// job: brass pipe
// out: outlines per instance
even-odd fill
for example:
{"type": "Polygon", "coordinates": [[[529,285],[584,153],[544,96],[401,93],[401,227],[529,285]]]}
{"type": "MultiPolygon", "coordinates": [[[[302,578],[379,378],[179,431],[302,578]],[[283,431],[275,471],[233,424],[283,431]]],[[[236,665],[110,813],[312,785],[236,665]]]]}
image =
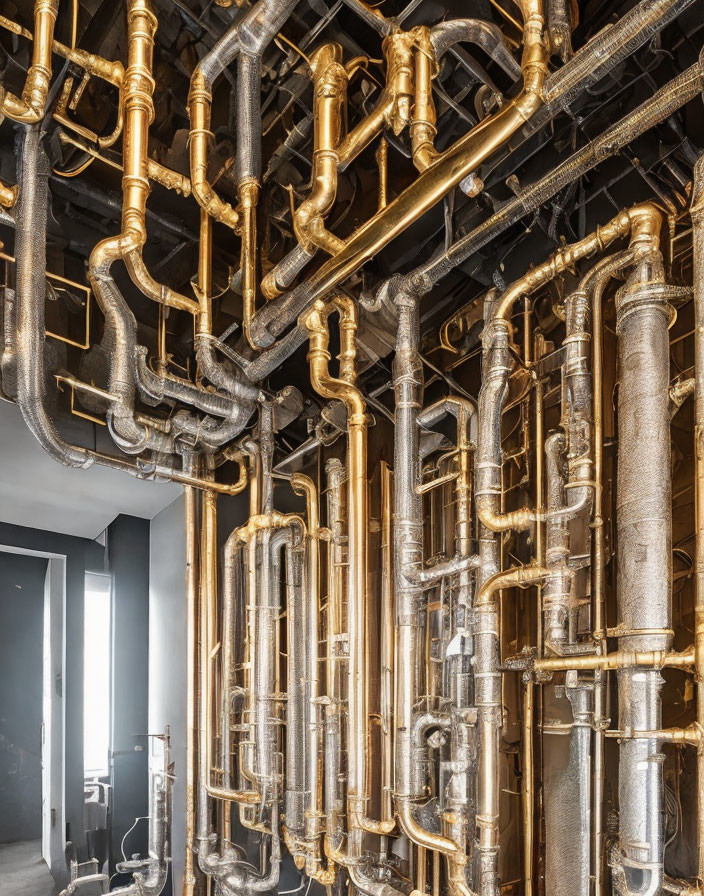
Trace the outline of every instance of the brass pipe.
{"type": "Polygon", "coordinates": [[[317,302],[302,322],[309,334],[310,345],[308,356],[312,386],[323,398],[342,400],[347,410],[348,447],[347,452],[348,577],[348,635],[349,639],[348,684],[349,745],[348,754],[348,817],[349,823],[348,850],[351,861],[357,861],[361,854],[361,836],[363,831],[381,834],[389,834],[394,826],[393,820],[377,822],[367,817],[366,810],[369,795],[367,787],[365,753],[367,738],[367,693],[364,678],[367,649],[364,624],[367,601],[367,490],[366,468],[367,462],[367,433],[366,406],[360,390],[347,380],[331,377],[328,366],[330,360],[327,318],[334,309],[338,309],[343,325],[356,324],[356,305],[345,297],[338,297],[327,307],[321,302],[317,302]]]}
{"type": "Polygon", "coordinates": [[[672,652],[657,650],[636,651],[632,650],[618,650],[608,654],[603,654],[545,657],[537,657],[530,665],[538,673],[549,673],[572,670],[583,671],[593,670],[610,671],[622,669],[645,668],[676,668],[686,670],[694,669],[695,663],[695,647],[679,652],[672,652]]]}
{"type": "MultiPolygon", "coordinates": [[[[111,61],[97,55],[75,47],[69,47],[56,40],[51,39],[50,50],[83,69],[89,74],[97,77],[117,87],[121,87],[124,74],[124,67],[120,61],[111,61]]],[[[0,27],[18,36],[33,41],[33,33],[5,16],[0,16],[0,27]]],[[[35,23],[37,11],[35,3],[35,23]]]]}
{"type": "MultiPolygon", "coordinates": [[[[337,254],[330,259],[311,277],[306,290],[306,307],[332,290],[430,209],[509,139],[541,105],[543,89],[547,73],[543,28],[544,24],[542,0],[524,0],[524,48],[522,62],[524,77],[523,88],[516,97],[506,104],[494,115],[487,118],[451,146],[405,190],[352,235],[337,254]]],[[[270,345],[280,330],[273,320],[281,315],[278,303],[272,302],[264,308],[253,329],[255,339],[260,346],[270,345]]]]}
{"type": "Polygon", "coordinates": [[[154,114],[152,64],[155,31],[158,23],[146,0],[128,0],[128,64],[123,83],[123,98],[125,122],[123,145],[123,194],[122,231],[117,237],[110,237],[97,244],[91,254],[89,264],[91,280],[98,295],[103,293],[102,281],[109,276],[110,267],[116,260],[123,260],[134,283],[147,297],[173,308],[195,314],[199,311],[198,303],[155,281],[147,270],[142,257],[143,246],[146,242],[146,204],[150,189],[148,177],[148,129],[154,114]]]}
{"type": "Polygon", "coordinates": [[[0,183],[0,204],[3,208],[10,209],[14,207],[18,197],[18,189],[17,185],[10,186],[0,183]]]}
{"type": "Polygon", "coordinates": [[[415,101],[410,130],[413,161],[418,171],[424,171],[436,161],[439,155],[435,148],[434,143],[436,132],[436,115],[432,92],[432,80],[437,72],[437,63],[430,39],[430,29],[426,27],[419,27],[414,30],[415,43],[414,54],[414,79],[415,101]]]}
{"type": "Polygon", "coordinates": [[[342,121],[345,111],[347,72],[342,63],[342,47],[336,43],[329,43],[321,46],[311,57],[310,64],[314,95],[313,105],[314,125],[314,140],[311,177],[312,188],[308,197],[298,208],[294,214],[294,232],[301,247],[309,253],[320,247],[330,254],[337,252],[344,243],[325,229],[325,218],[334,205],[337,189],[337,173],[339,162],[337,151],[340,142],[342,121]]]}
{"type": "Polygon", "coordinates": [[[58,0],[34,0],[34,34],[31,65],[28,70],[21,97],[17,97],[0,86],[0,115],[26,125],[36,124],[43,118],[48,95],[51,75],[51,53],[55,23],[58,13],[58,0]]]}
{"type": "MultiPolygon", "coordinates": [[[[147,163],[147,172],[150,179],[186,198],[191,194],[190,180],[186,176],[164,166],[149,157],[147,163]]],[[[59,131],[59,142],[73,146],[92,157],[117,170],[122,171],[123,167],[117,162],[103,155],[93,147],[71,136],[64,131],[59,131]]]]}
{"type": "MultiPolygon", "coordinates": [[[[694,425],[695,489],[695,531],[696,535],[694,572],[695,576],[695,662],[697,686],[697,722],[701,730],[704,725],[704,160],[701,156],[695,165],[692,197],[691,216],[693,226],[695,349],[695,402],[694,425]]],[[[700,890],[704,890],[704,744],[699,743],[697,758],[697,875],[700,890]]]]}
{"type": "Polygon", "coordinates": [[[208,147],[214,136],[210,129],[211,123],[212,88],[207,78],[200,68],[196,68],[191,79],[188,101],[188,108],[190,124],[189,140],[190,170],[193,196],[201,207],[211,217],[234,230],[239,222],[239,215],[231,205],[218,197],[208,180],[208,147]]]}
{"type": "Polygon", "coordinates": [[[379,181],[378,188],[378,209],[384,209],[388,203],[388,142],[384,136],[380,139],[376,154],[376,158],[378,170],[378,177],[379,181]]]}

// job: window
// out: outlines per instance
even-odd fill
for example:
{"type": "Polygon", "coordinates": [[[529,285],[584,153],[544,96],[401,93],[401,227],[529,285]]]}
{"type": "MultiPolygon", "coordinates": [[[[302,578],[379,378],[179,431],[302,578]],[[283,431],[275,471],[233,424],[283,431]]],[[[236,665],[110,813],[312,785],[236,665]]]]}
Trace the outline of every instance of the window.
{"type": "Polygon", "coordinates": [[[88,573],[85,580],[84,641],[84,778],[101,777],[108,775],[108,760],[110,733],[110,663],[111,581],[109,576],[88,573]]]}

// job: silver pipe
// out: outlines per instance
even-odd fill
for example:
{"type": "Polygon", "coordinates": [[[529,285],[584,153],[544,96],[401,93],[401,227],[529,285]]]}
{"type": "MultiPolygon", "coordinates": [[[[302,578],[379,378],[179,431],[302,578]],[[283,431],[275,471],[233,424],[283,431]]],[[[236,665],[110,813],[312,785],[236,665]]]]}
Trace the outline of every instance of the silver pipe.
{"type": "Polygon", "coordinates": [[[63,440],[46,411],[45,396],[44,310],[46,287],[46,226],[48,211],[48,189],[49,165],[38,125],[19,129],[17,140],[18,159],[17,164],[19,193],[16,211],[16,303],[15,312],[17,331],[16,356],[17,384],[17,402],[26,424],[44,449],[60,462],[68,466],[85,468],[91,466],[93,460],[85,449],[70,445],[63,440]]]}
{"type": "MultiPolygon", "coordinates": [[[[669,312],[661,254],[656,250],[638,263],[617,299],[617,328],[619,351],[617,519],[617,591],[619,614],[620,650],[669,650],[671,645],[671,592],[672,562],[669,400],[669,312]]],[[[623,896],[654,896],[661,891],[664,869],[664,799],[662,758],[655,737],[634,737],[620,741],[619,794],[619,843],[614,875],[615,891],[623,896]]],[[[662,679],[658,670],[620,670],[619,675],[619,728],[625,732],[658,730],[661,726],[660,694],[662,679]]]]}
{"type": "Polygon", "coordinates": [[[306,638],[306,602],[304,598],[305,587],[302,579],[301,544],[294,556],[292,531],[282,530],[273,536],[271,545],[272,561],[272,591],[275,596],[279,593],[281,582],[281,551],[285,550],[286,564],[287,652],[286,733],[286,766],[285,807],[286,826],[293,838],[289,843],[296,857],[304,854],[299,851],[305,835],[305,813],[307,797],[306,784],[306,762],[308,755],[308,731],[306,723],[306,685],[305,674],[307,649],[306,638]]]}
{"type": "Polygon", "coordinates": [[[327,833],[336,849],[342,838],[342,824],[346,803],[346,796],[341,785],[341,769],[343,758],[341,720],[343,696],[342,692],[341,643],[339,637],[341,620],[338,615],[342,602],[344,557],[343,538],[344,519],[342,506],[345,476],[344,466],[338,458],[331,458],[326,462],[327,485],[327,524],[330,531],[328,561],[328,605],[326,642],[327,652],[327,692],[328,701],[325,707],[324,736],[324,810],[327,821],[327,833]]]}
{"type": "Polygon", "coordinates": [[[479,47],[501,68],[515,80],[521,76],[521,69],[505,42],[502,31],[494,24],[478,19],[451,19],[433,26],[430,31],[430,41],[438,61],[457,43],[471,43],[479,47]]]}
{"type": "Polygon", "coordinates": [[[555,431],[545,440],[547,497],[546,501],[548,518],[546,528],[546,565],[553,573],[546,581],[543,591],[543,609],[544,645],[550,651],[559,655],[563,653],[569,639],[569,618],[571,606],[571,578],[565,566],[570,554],[570,535],[568,521],[555,512],[565,506],[566,463],[565,459],[566,441],[564,433],[555,431]]]}

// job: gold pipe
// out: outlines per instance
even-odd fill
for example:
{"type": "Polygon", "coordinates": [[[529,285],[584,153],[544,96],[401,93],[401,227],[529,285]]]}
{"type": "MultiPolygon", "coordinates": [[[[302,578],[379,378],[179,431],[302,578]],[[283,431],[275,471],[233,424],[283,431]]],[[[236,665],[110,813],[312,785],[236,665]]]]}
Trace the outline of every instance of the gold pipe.
{"type": "Polygon", "coordinates": [[[9,209],[13,208],[16,203],[18,196],[18,186],[16,185],[10,186],[0,183],[0,206],[9,209]]]}
{"type": "Polygon", "coordinates": [[[657,650],[642,651],[620,650],[607,654],[601,654],[536,658],[531,666],[536,672],[547,673],[574,670],[580,671],[597,670],[605,671],[643,667],[660,669],[664,668],[693,669],[695,665],[695,647],[679,652],[672,652],[657,650]]]}
{"type": "Polygon", "coordinates": [[[434,146],[434,142],[437,131],[436,124],[436,115],[432,92],[432,81],[437,73],[437,64],[431,42],[429,28],[423,26],[415,29],[414,76],[415,104],[410,129],[413,162],[417,169],[422,172],[428,168],[435,162],[439,155],[434,146]]]}
{"type": "MultiPolygon", "coordinates": [[[[544,84],[547,74],[545,45],[543,39],[543,0],[525,0],[524,46],[522,62],[524,81],[522,91],[493,115],[485,119],[450,147],[405,190],[352,235],[337,254],[326,262],[310,279],[311,294],[316,298],[327,294],[420,218],[510,138],[534,113],[541,105],[544,84]]],[[[383,112],[374,112],[375,123],[359,142],[362,149],[376,135],[385,118],[383,112]]],[[[404,107],[396,98],[387,95],[386,100],[392,108],[404,107]]],[[[340,163],[346,156],[347,146],[344,140],[339,150],[340,163]]]]}
{"type": "Polygon", "coordinates": [[[311,253],[320,247],[330,254],[337,252],[343,243],[325,228],[325,218],[332,208],[335,201],[337,189],[337,174],[339,162],[337,151],[341,137],[342,120],[345,110],[347,71],[342,64],[342,47],[336,43],[329,43],[321,46],[312,56],[310,65],[313,88],[314,141],[311,177],[312,189],[307,199],[299,206],[294,215],[294,232],[301,248],[311,253]]]}
{"type": "MultiPolygon", "coordinates": [[[[694,624],[695,632],[695,666],[697,686],[697,723],[700,729],[704,728],[704,162],[701,156],[695,165],[692,197],[691,218],[693,227],[694,285],[695,370],[694,456],[695,460],[695,591],[694,624]]],[[[698,745],[697,764],[697,873],[700,890],[704,891],[704,743],[698,745]]]]}
{"type": "Polygon", "coordinates": [[[119,258],[123,260],[134,283],[147,297],[173,308],[196,314],[199,309],[198,303],[154,281],[144,265],[142,250],[146,240],[146,204],[149,193],[148,166],[148,129],[154,114],[153,95],[152,60],[157,20],[150,8],[147,0],[128,0],[128,63],[123,86],[125,124],[123,144],[123,160],[124,172],[122,182],[123,194],[122,231],[118,236],[105,239],[96,245],[91,254],[89,265],[93,281],[119,258]]]}
{"type": "MultiPolygon", "coordinates": [[[[186,198],[191,195],[191,186],[189,178],[163,165],[148,157],[147,162],[147,171],[150,179],[186,198]]],[[[63,131],[59,131],[59,140],[62,144],[74,146],[90,156],[119,171],[123,171],[123,166],[118,162],[111,159],[102,154],[95,148],[75,138],[63,131]]]]}
{"type": "Polygon", "coordinates": [[[189,141],[191,181],[193,195],[198,203],[210,216],[234,230],[239,221],[239,215],[231,205],[218,197],[208,180],[208,147],[213,138],[210,128],[211,120],[212,88],[200,70],[196,68],[191,79],[188,106],[190,125],[189,141]]]}
{"type": "MultiPolygon", "coordinates": [[[[642,203],[621,212],[605,225],[597,227],[595,231],[579,241],[564,247],[552,254],[546,261],[527,271],[525,275],[512,283],[503,293],[494,314],[493,322],[506,328],[514,305],[521,298],[532,293],[575,265],[579,261],[590,256],[630,233],[632,247],[647,251],[658,244],[662,215],[652,203],[642,203]]],[[[523,530],[542,520],[535,508],[525,508],[508,512],[496,512],[492,495],[478,495],[476,503],[477,514],[481,523],[492,531],[523,530]]]]}
{"type": "Polygon", "coordinates": [[[413,62],[412,51],[414,39],[411,32],[396,31],[385,38],[382,47],[386,63],[386,84],[374,109],[343,138],[338,150],[339,163],[341,167],[345,167],[361,153],[383,129],[388,124],[396,135],[400,134],[410,120],[413,91],[413,62]]]}
{"type": "Polygon", "coordinates": [[[58,11],[58,0],[35,0],[34,9],[34,33],[32,61],[27,74],[21,97],[17,97],[0,86],[0,114],[14,121],[28,125],[39,123],[44,115],[51,77],[51,54],[54,29],[58,11]]]}
{"type": "MultiPolygon", "coordinates": [[[[124,68],[121,62],[108,60],[94,54],[75,47],[68,47],[58,41],[51,39],[51,51],[73,63],[83,69],[89,74],[97,77],[119,88],[121,86],[124,74],[124,68]]],[[[0,15],[0,27],[16,35],[32,41],[33,37],[32,32],[6,17],[0,15]]],[[[36,19],[36,3],[35,5],[35,23],[36,19]]]]}
{"type": "Polygon", "coordinates": [[[380,140],[376,153],[376,158],[378,169],[379,184],[378,185],[378,209],[384,209],[388,203],[388,142],[383,135],[380,140]]]}
{"type": "MultiPolygon", "coordinates": [[[[361,392],[354,384],[344,379],[331,377],[329,370],[330,361],[328,319],[333,310],[338,309],[342,323],[342,331],[352,332],[352,323],[356,330],[356,304],[346,297],[337,297],[327,306],[318,300],[302,321],[309,334],[309,361],[312,386],[321,397],[343,401],[347,411],[347,439],[348,589],[348,636],[349,640],[348,687],[349,744],[348,749],[348,818],[351,831],[389,834],[394,828],[393,820],[375,821],[366,816],[366,806],[369,796],[367,787],[365,753],[368,734],[367,691],[364,675],[368,646],[365,634],[364,622],[367,603],[367,545],[368,501],[366,472],[367,462],[367,428],[366,405],[361,392]]],[[[352,859],[358,858],[356,844],[361,848],[361,840],[351,837],[350,852],[352,859]]]]}

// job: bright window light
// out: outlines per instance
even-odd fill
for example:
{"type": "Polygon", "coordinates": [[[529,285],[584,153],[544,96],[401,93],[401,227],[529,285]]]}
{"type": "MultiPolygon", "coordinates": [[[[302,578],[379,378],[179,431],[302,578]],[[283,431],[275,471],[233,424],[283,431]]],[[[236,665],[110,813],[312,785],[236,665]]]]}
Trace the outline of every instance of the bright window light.
{"type": "Polygon", "coordinates": [[[111,581],[108,576],[87,573],[85,584],[84,643],[84,778],[101,777],[108,775],[108,760],[110,729],[110,660],[111,581]]]}

